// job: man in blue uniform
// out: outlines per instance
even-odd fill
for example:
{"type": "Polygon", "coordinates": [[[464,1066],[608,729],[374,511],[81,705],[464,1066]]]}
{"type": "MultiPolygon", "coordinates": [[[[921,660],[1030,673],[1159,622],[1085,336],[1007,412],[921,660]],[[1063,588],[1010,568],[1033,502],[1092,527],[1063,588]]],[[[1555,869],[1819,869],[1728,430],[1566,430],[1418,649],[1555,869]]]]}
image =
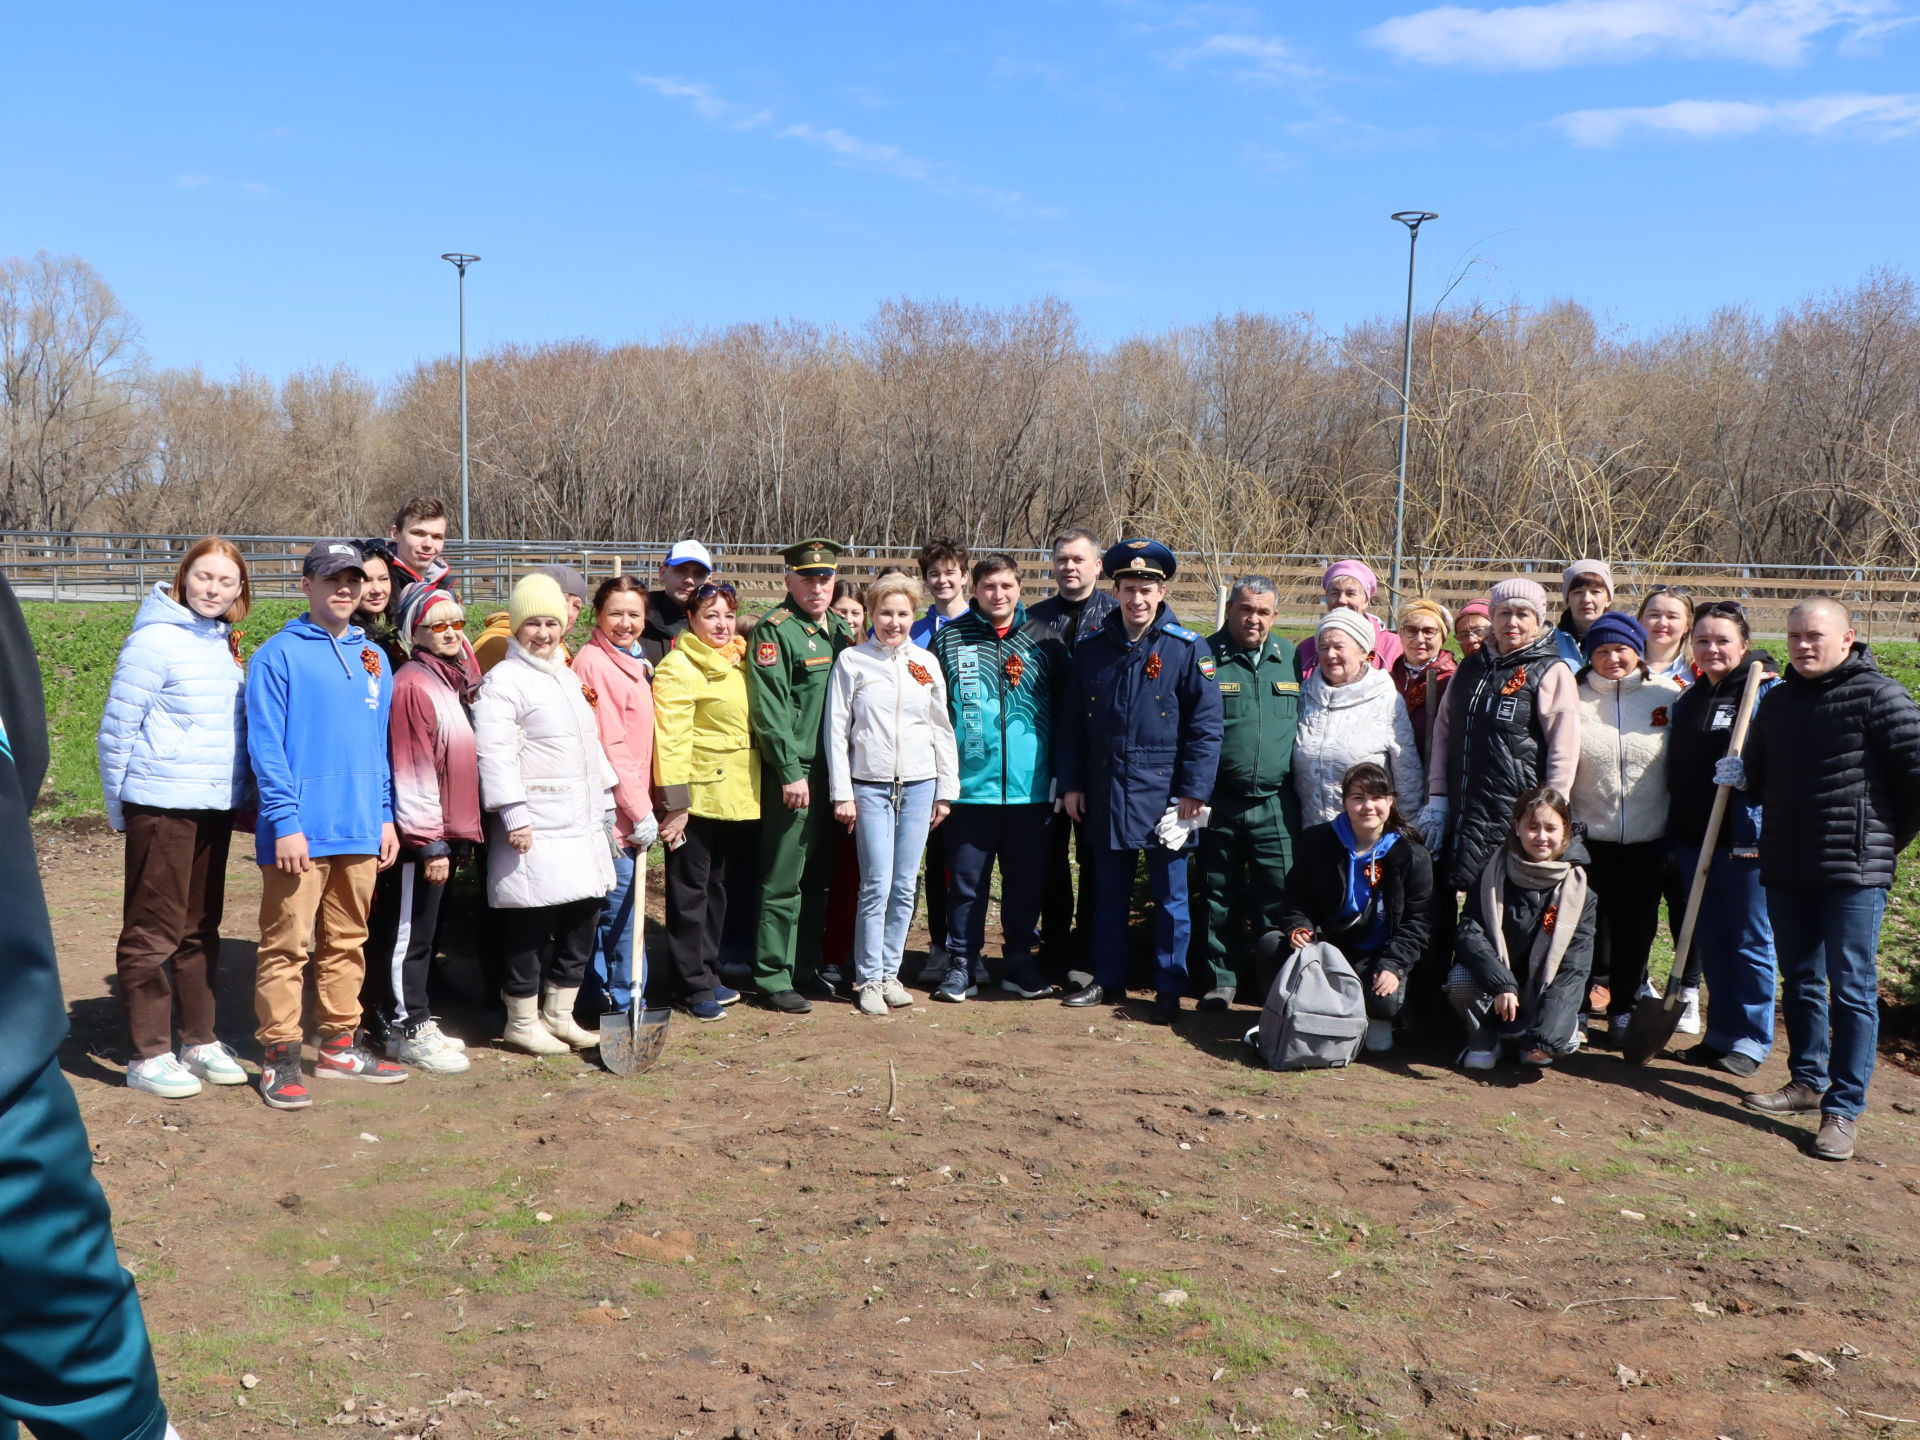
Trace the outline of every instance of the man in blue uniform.
{"type": "Polygon", "coordinates": [[[1179,625],[1165,603],[1167,584],[1177,570],[1174,553],[1157,541],[1135,538],[1107,550],[1102,568],[1114,586],[1118,605],[1076,649],[1055,730],[1057,763],[1067,814],[1085,825],[1095,898],[1091,947],[1095,981],[1065,999],[1068,1006],[1085,1007],[1123,998],[1128,958],[1126,944],[1130,893],[1139,851],[1145,851],[1156,914],[1155,954],[1157,963],[1155,1021],[1172,1023],[1187,985],[1186,959],[1191,933],[1187,883],[1187,845],[1212,793],[1222,742],[1223,722],[1214,655],[1199,635],[1179,625]]]}
{"type": "Polygon", "coordinates": [[[22,1422],[45,1440],[157,1440],[171,1435],[132,1278],[116,1259],[106,1199],[93,1175],[90,1148],[76,1102],[54,1052],[67,1033],[67,1020],[28,816],[48,763],[48,743],[40,677],[30,636],[11,590],[0,578],[0,1017],[6,1043],[0,1047],[0,1262],[0,1440],[13,1440],[22,1422]]]}

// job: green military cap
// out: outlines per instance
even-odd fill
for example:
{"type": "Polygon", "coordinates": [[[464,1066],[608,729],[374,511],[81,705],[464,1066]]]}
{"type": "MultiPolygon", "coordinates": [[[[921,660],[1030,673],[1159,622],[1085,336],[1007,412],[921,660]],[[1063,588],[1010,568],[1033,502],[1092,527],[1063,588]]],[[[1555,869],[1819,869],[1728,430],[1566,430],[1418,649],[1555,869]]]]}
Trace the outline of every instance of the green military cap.
{"type": "Polygon", "coordinates": [[[837,562],[843,548],[831,539],[814,538],[797,542],[785,548],[781,553],[788,571],[804,575],[837,574],[837,562]]]}

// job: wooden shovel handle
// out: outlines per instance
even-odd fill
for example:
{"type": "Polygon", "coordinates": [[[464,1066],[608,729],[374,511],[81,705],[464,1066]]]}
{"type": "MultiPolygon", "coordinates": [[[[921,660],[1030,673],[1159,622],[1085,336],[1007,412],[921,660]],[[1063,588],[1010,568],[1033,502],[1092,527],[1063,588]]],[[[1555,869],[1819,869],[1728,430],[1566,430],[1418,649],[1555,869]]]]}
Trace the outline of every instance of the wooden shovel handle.
{"type": "MultiPolygon", "coordinates": [[[[1709,871],[1733,787],[1721,785],[1717,789],[1692,881],[1672,968],[1662,999],[1663,1006],[1670,1010],[1677,1005],[1709,871]]],[[[1762,666],[1756,661],[1750,665],[1736,715],[1727,753],[1728,757],[1738,757],[1742,752],[1764,679],[1762,666]]]]}

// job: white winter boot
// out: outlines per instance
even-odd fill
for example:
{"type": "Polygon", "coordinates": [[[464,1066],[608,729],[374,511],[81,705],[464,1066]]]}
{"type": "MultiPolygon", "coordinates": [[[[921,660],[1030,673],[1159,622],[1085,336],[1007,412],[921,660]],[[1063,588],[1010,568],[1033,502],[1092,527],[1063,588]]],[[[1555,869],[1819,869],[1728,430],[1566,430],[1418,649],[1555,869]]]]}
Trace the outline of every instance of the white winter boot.
{"type": "Polygon", "coordinates": [[[574,1049],[583,1050],[599,1046],[599,1035],[581,1028],[572,1018],[579,990],[578,986],[566,989],[550,987],[544,991],[540,1012],[540,1020],[551,1034],[574,1049]]]}
{"type": "Polygon", "coordinates": [[[570,1048],[565,1042],[555,1037],[542,1022],[539,1012],[539,998],[534,996],[515,997],[503,995],[509,1019],[501,1040],[505,1045],[536,1055],[552,1055],[568,1053],[570,1048]]]}

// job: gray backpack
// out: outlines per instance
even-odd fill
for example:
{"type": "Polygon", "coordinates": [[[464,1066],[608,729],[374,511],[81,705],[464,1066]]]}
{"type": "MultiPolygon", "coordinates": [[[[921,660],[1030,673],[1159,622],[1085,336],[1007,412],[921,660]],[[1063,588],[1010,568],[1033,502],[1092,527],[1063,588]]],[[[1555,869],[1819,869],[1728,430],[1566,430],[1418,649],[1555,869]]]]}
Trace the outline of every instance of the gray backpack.
{"type": "Polygon", "coordinates": [[[1258,1026],[1244,1037],[1271,1068],[1281,1070],[1347,1066],[1359,1051],[1368,1025],[1362,984],[1338,947],[1317,941],[1291,954],[1281,967],[1268,994],[1258,1026]]]}

